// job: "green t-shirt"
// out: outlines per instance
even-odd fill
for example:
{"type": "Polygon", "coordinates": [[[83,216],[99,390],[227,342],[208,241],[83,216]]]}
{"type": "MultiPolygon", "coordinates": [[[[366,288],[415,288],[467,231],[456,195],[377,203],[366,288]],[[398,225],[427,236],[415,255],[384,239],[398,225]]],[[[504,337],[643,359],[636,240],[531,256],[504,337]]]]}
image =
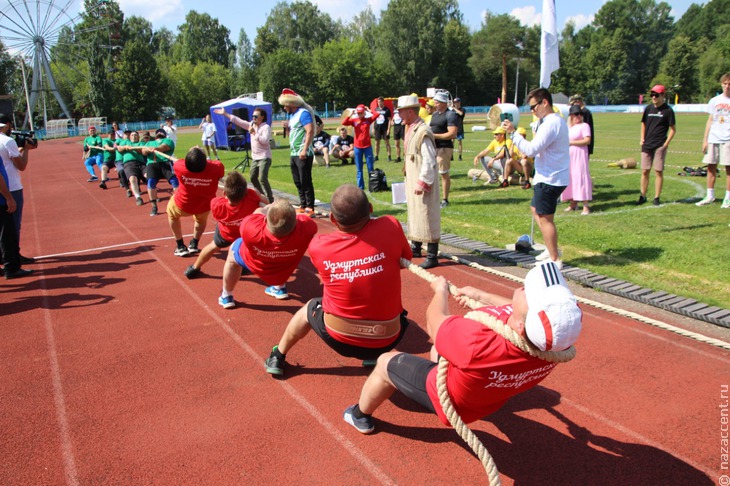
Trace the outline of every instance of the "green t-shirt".
{"type": "Polygon", "coordinates": [[[129,139],[118,139],[116,142],[117,150],[115,156],[115,161],[123,163],[123,156],[122,152],[119,151],[118,148],[128,144],[130,143],[129,139]]]}
{"type": "MultiPolygon", "coordinates": [[[[114,161],[115,157],[116,151],[109,151],[105,150],[103,153],[103,159],[105,163],[107,162],[114,161]]],[[[102,139],[102,147],[114,147],[115,141],[108,138],[102,139]]]]}
{"type": "Polygon", "coordinates": [[[89,156],[92,157],[102,153],[101,149],[93,148],[89,148],[92,146],[102,147],[102,140],[100,136],[96,135],[94,136],[89,136],[84,139],[83,143],[85,151],[88,149],[90,152],[89,156]]]}
{"type": "MultiPolygon", "coordinates": [[[[174,152],[175,146],[174,141],[169,138],[163,138],[156,141],[156,146],[166,145],[170,150],[160,151],[167,155],[172,156],[174,152]]],[[[162,163],[172,163],[168,159],[156,153],[155,158],[155,162],[162,163]]]]}
{"type": "MultiPolygon", "coordinates": [[[[141,142],[141,145],[152,148],[156,148],[158,146],[158,142],[155,140],[150,140],[147,142],[141,142]]],[[[155,160],[155,156],[153,152],[150,152],[146,157],[146,164],[148,165],[156,162],[155,160]]]]}
{"type": "MultiPolygon", "coordinates": [[[[123,162],[124,164],[135,161],[145,164],[145,157],[140,151],[136,150],[130,150],[123,152],[123,162]]],[[[131,141],[124,145],[138,147],[145,146],[145,142],[131,142],[131,141]]]]}

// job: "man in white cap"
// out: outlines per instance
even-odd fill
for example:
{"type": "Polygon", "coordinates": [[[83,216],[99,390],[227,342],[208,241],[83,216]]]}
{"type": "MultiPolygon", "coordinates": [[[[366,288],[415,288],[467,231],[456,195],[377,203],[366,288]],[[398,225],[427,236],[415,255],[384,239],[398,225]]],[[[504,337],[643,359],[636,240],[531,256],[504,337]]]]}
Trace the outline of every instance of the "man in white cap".
{"type": "MultiPolygon", "coordinates": [[[[449,295],[448,283],[442,276],[431,283],[434,296],[427,310],[427,331],[434,344],[431,351],[431,360],[403,353],[392,352],[381,355],[374,370],[364,384],[358,404],[346,408],[343,419],[365,435],[375,430],[371,414],[397,390],[436,414],[445,425],[449,424],[439,401],[436,380],[438,355],[449,360],[447,388],[455,410],[467,424],[485,417],[502,407],[508,399],[535,386],[551,372],[556,364],[531,356],[482,323],[463,317],[449,315],[448,299],[449,295]]],[[[525,287],[516,289],[511,300],[470,287],[458,288],[456,300],[463,304],[466,296],[485,305],[478,310],[492,316],[513,330],[534,347],[543,351],[560,351],[568,349],[577,339],[582,326],[582,314],[571,291],[567,287],[555,262],[545,262],[532,269],[525,278],[525,287]]]]}
{"type": "Polygon", "coordinates": [[[315,196],[312,178],[312,167],[314,159],[314,151],[312,145],[315,132],[315,114],[312,108],[304,102],[303,98],[291,89],[285,88],[279,97],[278,102],[289,116],[288,125],[290,132],[290,167],[294,183],[298,191],[300,202],[297,212],[314,216],[315,196]]]}
{"type": "Polygon", "coordinates": [[[421,268],[431,268],[438,265],[438,246],[440,239],[440,228],[439,185],[436,179],[437,174],[436,151],[433,134],[430,128],[419,116],[420,104],[416,95],[400,96],[398,101],[399,113],[407,127],[404,144],[404,168],[406,180],[407,224],[408,222],[407,236],[411,243],[411,247],[414,257],[422,257],[422,244],[427,242],[427,258],[421,264],[421,268]]]}
{"type": "Polygon", "coordinates": [[[435,111],[433,113],[429,124],[434,136],[437,153],[437,160],[442,186],[442,200],[440,204],[442,208],[449,205],[448,199],[450,187],[450,167],[453,154],[453,141],[457,136],[459,121],[458,115],[452,110],[448,110],[449,95],[443,91],[438,91],[433,98],[435,111]]]}

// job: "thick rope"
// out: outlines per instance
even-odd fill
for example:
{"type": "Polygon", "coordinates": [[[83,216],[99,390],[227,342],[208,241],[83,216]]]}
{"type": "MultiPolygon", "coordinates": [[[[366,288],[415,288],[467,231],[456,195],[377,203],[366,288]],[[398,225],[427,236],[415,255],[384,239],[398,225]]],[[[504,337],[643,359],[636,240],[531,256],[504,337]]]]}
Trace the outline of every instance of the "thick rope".
{"type": "MultiPolygon", "coordinates": [[[[447,387],[447,375],[449,363],[444,357],[439,357],[437,380],[437,388],[440,404],[449,422],[462,439],[466,442],[481,462],[488,476],[490,486],[496,486],[501,485],[500,475],[495,462],[487,449],[473,432],[463,421],[454,407],[450,399],[447,387]]],[[[575,357],[576,351],[574,346],[559,352],[548,352],[539,350],[529,343],[508,326],[505,325],[495,317],[479,311],[471,311],[466,317],[485,324],[501,336],[528,354],[546,361],[558,363],[569,361],[575,357]]],[[[408,269],[412,272],[430,283],[436,279],[434,275],[405,259],[401,259],[401,266],[408,269]]],[[[466,302],[469,308],[475,309],[483,305],[473,299],[467,298],[466,302]]],[[[449,292],[455,296],[457,288],[449,283],[449,292]]]]}

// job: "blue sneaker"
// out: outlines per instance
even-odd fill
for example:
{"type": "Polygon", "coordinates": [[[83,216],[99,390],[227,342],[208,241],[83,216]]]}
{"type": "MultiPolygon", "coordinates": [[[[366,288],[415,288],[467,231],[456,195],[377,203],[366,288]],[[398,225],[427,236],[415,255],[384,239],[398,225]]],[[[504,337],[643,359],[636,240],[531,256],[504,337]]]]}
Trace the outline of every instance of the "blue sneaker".
{"type": "Polygon", "coordinates": [[[371,433],[374,429],[374,425],[371,417],[355,418],[353,414],[353,410],[356,405],[352,405],[346,409],[343,415],[343,418],[345,422],[351,425],[359,432],[363,434],[367,434],[371,433]]]}
{"type": "Polygon", "coordinates": [[[279,288],[275,286],[270,286],[265,289],[265,293],[280,300],[287,299],[289,296],[287,292],[285,287],[279,288]]]}
{"type": "Polygon", "coordinates": [[[224,297],[221,295],[218,300],[219,304],[220,305],[225,309],[230,309],[235,307],[235,303],[232,295],[231,295],[224,297]]]}

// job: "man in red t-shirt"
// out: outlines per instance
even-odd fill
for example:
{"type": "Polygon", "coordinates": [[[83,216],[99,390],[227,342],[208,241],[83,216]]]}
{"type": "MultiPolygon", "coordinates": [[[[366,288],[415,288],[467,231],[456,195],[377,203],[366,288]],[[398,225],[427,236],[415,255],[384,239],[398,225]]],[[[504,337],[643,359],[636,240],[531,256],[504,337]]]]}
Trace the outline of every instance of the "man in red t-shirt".
{"type": "Polygon", "coordinates": [[[314,238],[309,246],[310,259],[317,270],[324,286],[323,297],[312,299],[292,317],[278,345],[274,347],[266,363],[266,371],[271,374],[283,375],[286,353],[313,329],[325,343],[341,355],[368,361],[376,359],[379,355],[394,348],[402,338],[408,323],[401,299],[400,259],[412,259],[410,246],[398,221],[390,215],[371,219],[372,207],[363,191],[350,184],[345,184],[335,191],[331,200],[331,220],[339,230],[314,238]]]}
{"type": "Polygon", "coordinates": [[[243,220],[240,226],[240,238],[236,239],[231,247],[224,267],[222,292],[218,303],[227,310],[236,306],[232,293],[244,270],[257,276],[270,286],[265,289],[265,293],[279,299],[288,299],[285,283],[297,267],[318,229],[317,225],[309,215],[298,214],[286,199],[276,199],[274,203],[258,209],[254,213],[243,220]]]}
{"type": "Polygon", "coordinates": [[[180,184],[178,189],[172,196],[167,206],[168,221],[176,240],[177,248],[174,253],[177,256],[186,256],[190,254],[199,252],[198,243],[205,229],[210,211],[211,200],[216,196],[219,180],[225,175],[225,169],[220,161],[207,160],[205,153],[198,147],[194,147],[189,150],[184,159],[175,160],[173,168],[180,184]],[[188,247],[184,243],[180,218],[193,216],[195,222],[193,236],[188,247]]]}
{"type": "Polygon", "coordinates": [[[244,218],[260,207],[268,205],[268,200],[254,188],[248,188],[246,178],[236,170],[228,173],[224,181],[224,196],[214,198],[211,202],[211,214],[217,221],[212,241],[204,247],[193,265],[188,266],[184,273],[189,280],[198,276],[203,265],[208,262],[217,250],[229,247],[240,235],[240,225],[244,218]]]}
{"type": "MultiPolygon", "coordinates": [[[[557,364],[539,359],[523,351],[485,325],[475,320],[449,315],[448,299],[449,293],[448,282],[440,276],[431,285],[434,296],[427,310],[427,331],[434,344],[431,351],[431,360],[403,353],[386,353],[379,358],[375,369],[364,384],[358,404],[345,409],[343,419],[365,435],[375,430],[371,414],[397,389],[438,416],[444,424],[449,425],[438,398],[436,382],[438,355],[448,360],[447,389],[455,410],[465,423],[470,423],[496,411],[511,397],[534,387],[550,373],[557,364]]],[[[561,351],[567,349],[576,341],[581,328],[582,314],[572,293],[568,288],[555,262],[548,261],[532,269],[525,278],[525,286],[514,291],[512,300],[470,287],[457,289],[457,301],[464,305],[467,297],[486,305],[478,310],[494,317],[512,329],[535,347],[543,351],[561,351]]]]}
{"type": "Polygon", "coordinates": [[[373,153],[370,134],[370,128],[376,119],[362,103],[355,108],[355,117],[348,117],[343,121],[343,125],[354,127],[354,159],[357,170],[357,186],[361,189],[365,190],[364,180],[362,170],[364,156],[369,174],[374,168],[374,164],[373,153]]]}

